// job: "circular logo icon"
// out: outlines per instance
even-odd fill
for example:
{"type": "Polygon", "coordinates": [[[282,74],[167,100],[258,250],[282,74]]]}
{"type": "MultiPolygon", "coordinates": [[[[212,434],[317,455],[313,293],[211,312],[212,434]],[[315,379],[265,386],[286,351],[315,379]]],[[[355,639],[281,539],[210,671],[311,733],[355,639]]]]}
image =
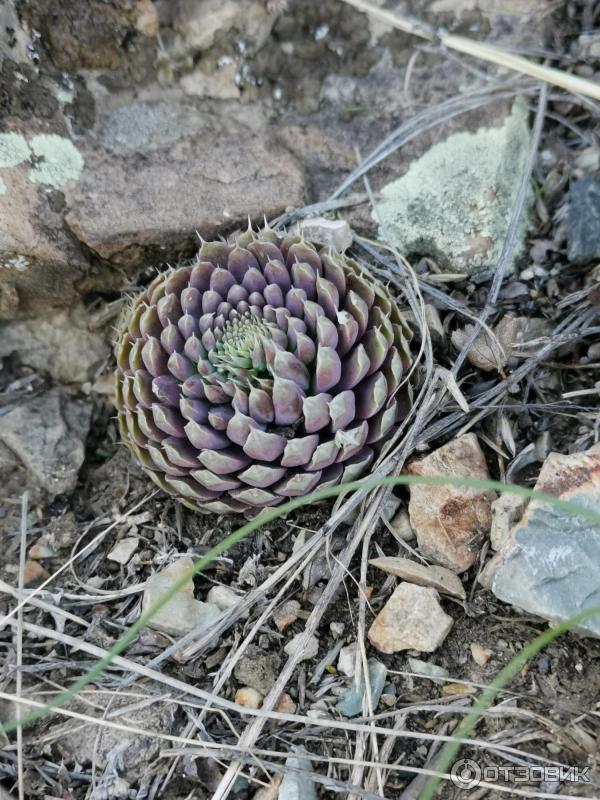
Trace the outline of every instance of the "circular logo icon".
{"type": "Polygon", "coordinates": [[[470,759],[461,759],[453,764],[450,773],[452,783],[457,787],[463,789],[470,789],[478,786],[481,779],[482,773],[481,767],[474,761],[470,759]]]}

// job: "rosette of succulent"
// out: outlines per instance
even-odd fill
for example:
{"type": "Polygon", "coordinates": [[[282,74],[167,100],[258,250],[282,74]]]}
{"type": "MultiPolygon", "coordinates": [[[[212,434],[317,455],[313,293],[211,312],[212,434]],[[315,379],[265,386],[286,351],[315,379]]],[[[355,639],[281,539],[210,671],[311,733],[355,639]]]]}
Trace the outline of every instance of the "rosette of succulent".
{"type": "Polygon", "coordinates": [[[194,263],[158,274],[145,290],[132,300],[117,338],[116,400],[121,437],[157,486],[200,512],[246,512],[277,504],[319,488],[353,480],[367,473],[377,451],[408,413],[412,400],[411,383],[407,378],[412,362],[409,344],[412,335],[390,291],[344,254],[325,249],[298,235],[280,235],[268,227],[256,232],[249,230],[231,242],[203,242],[194,263]]]}

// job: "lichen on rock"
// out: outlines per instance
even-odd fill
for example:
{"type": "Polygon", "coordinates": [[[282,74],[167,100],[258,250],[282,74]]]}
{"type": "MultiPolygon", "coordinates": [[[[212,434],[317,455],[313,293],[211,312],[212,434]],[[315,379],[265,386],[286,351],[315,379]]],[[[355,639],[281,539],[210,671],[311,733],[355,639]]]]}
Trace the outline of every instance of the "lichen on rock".
{"type": "MultiPolygon", "coordinates": [[[[466,131],[456,133],[430,148],[422,157],[412,163],[406,174],[382,187],[382,200],[376,205],[376,215],[380,225],[380,236],[403,253],[430,256],[449,271],[471,273],[495,266],[501,253],[512,208],[516,197],[529,143],[529,134],[526,105],[517,100],[502,125],[480,129],[474,133],[466,131]]],[[[528,215],[523,215],[517,239],[513,262],[523,253],[528,215]]]]}

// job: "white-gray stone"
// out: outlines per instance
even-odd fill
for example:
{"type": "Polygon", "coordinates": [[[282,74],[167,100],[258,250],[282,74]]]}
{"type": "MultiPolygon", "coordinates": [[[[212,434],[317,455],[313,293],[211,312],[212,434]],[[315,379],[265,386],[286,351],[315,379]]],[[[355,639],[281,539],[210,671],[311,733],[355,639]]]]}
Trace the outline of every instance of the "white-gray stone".
{"type": "MultiPolygon", "coordinates": [[[[208,627],[220,616],[221,610],[214,604],[197,601],[193,595],[193,581],[189,580],[148,622],[148,627],[175,637],[182,636],[194,629],[202,626],[208,627]]],[[[144,592],[142,608],[145,613],[158,599],[192,568],[194,562],[189,558],[182,558],[173,563],[160,572],[152,576],[147,580],[144,592]]]]}
{"type": "Polygon", "coordinates": [[[356,641],[341,648],[338,658],[337,667],[337,671],[349,677],[353,677],[355,673],[356,657],[358,647],[356,641]]]}
{"type": "Polygon", "coordinates": [[[120,540],[116,544],[108,554],[107,559],[123,565],[128,563],[128,562],[137,549],[139,544],[139,537],[135,536],[136,537],[127,537],[120,540]]]}
{"type": "Polygon", "coordinates": [[[287,758],[286,763],[287,770],[280,786],[278,800],[317,800],[317,792],[315,784],[312,780],[300,771],[311,772],[313,768],[304,748],[297,748],[296,754],[287,758]]]}
{"type": "MultiPolygon", "coordinates": [[[[354,717],[361,713],[366,695],[366,683],[364,674],[361,669],[359,681],[355,678],[345,694],[338,702],[336,707],[338,711],[348,717],[354,717]]],[[[369,682],[371,707],[374,711],[379,703],[387,677],[387,668],[383,663],[373,658],[369,658],[367,663],[369,682]]]]}
{"type": "Polygon", "coordinates": [[[48,374],[58,382],[67,383],[81,383],[91,380],[95,372],[107,358],[110,351],[103,335],[98,331],[90,330],[85,310],[81,307],[71,312],[59,312],[48,319],[37,317],[33,320],[18,320],[0,325],[0,360],[13,352],[17,352],[22,363],[43,374],[48,374]]]}
{"type": "Polygon", "coordinates": [[[433,682],[441,684],[445,682],[444,679],[448,677],[449,674],[447,669],[431,662],[425,661],[409,656],[408,661],[410,669],[413,673],[431,678],[433,682]]]}
{"type": "Polygon", "coordinates": [[[332,220],[322,217],[304,219],[295,226],[295,231],[302,234],[312,241],[340,252],[343,252],[351,246],[353,238],[349,224],[344,220],[332,220]]]}
{"type": "MultiPolygon", "coordinates": [[[[242,599],[242,596],[229,587],[224,585],[214,585],[207,594],[206,601],[215,605],[223,611],[236,607],[242,599]]],[[[248,610],[244,616],[248,616],[248,610]]]]}

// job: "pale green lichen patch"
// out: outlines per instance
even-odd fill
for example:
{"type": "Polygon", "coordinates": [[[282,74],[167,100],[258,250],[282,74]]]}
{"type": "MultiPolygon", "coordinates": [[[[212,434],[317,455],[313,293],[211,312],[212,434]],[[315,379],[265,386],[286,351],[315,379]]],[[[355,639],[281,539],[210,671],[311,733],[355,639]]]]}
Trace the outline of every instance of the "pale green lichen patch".
{"type": "Polygon", "coordinates": [[[7,190],[7,188],[6,184],[2,178],[0,176],[0,196],[6,194],[7,190]]]}
{"type": "Polygon", "coordinates": [[[0,168],[12,167],[28,160],[31,156],[31,152],[24,136],[21,134],[13,132],[0,133],[0,168]]]}
{"type": "MultiPolygon", "coordinates": [[[[382,189],[380,202],[376,205],[376,216],[380,223],[380,237],[407,255],[428,255],[449,271],[470,273],[496,265],[505,239],[510,215],[516,196],[529,144],[529,134],[526,106],[518,101],[513,107],[512,112],[499,127],[481,128],[476,133],[460,132],[435,145],[413,164],[404,176],[388,184],[382,189]]],[[[527,222],[525,213],[518,236],[515,259],[523,252],[527,222]]]]}
{"type": "Polygon", "coordinates": [[[70,140],[56,134],[40,134],[31,138],[30,146],[35,156],[39,159],[31,171],[29,177],[32,182],[49,185],[58,189],[68,182],[79,178],[84,165],[84,159],[70,140]]]}

